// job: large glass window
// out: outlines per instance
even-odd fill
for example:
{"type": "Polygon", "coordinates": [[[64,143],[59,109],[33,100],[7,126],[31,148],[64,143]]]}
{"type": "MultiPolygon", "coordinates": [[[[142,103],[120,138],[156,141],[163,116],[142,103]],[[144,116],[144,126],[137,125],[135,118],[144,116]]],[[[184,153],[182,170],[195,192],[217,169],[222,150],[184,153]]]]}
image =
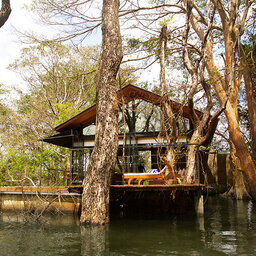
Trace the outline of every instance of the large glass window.
{"type": "Polygon", "coordinates": [[[88,126],[83,129],[83,135],[95,135],[96,127],[96,125],[94,124],[92,124],[88,126]]]}
{"type": "Polygon", "coordinates": [[[161,116],[160,107],[157,106],[142,100],[136,100],[132,102],[130,102],[125,104],[125,109],[123,110],[121,105],[118,119],[119,123],[119,131],[120,133],[124,133],[124,121],[123,112],[125,116],[126,130],[127,133],[132,133],[137,132],[135,133],[146,132],[151,132],[160,131],[161,116]]]}

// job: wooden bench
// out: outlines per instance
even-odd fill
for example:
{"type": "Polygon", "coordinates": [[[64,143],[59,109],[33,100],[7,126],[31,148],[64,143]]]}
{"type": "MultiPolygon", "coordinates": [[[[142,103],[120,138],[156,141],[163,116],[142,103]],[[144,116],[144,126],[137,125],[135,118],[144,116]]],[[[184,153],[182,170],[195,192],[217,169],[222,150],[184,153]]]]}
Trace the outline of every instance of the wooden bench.
{"type": "MultiPolygon", "coordinates": [[[[139,186],[140,184],[141,186],[141,182],[146,180],[150,181],[158,181],[155,183],[160,183],[158,182],[162,181],[166,180],[165,173],[165,168],[163,168],[160,172],[156,173],[125,173],[124,176],[124,180],[127,180],[128,185],[131,185],[131,183],[133,180],[137,180],[139,186]]],[[[175,179],[181,179],[181,175],[179,174],[175,174],[175,179]]],[[[153,183],[155,182],[151,182],[153,183]]]]}
{"type": "Polygon", "coordinates": [[[160,173],[162,172],[158,173],[128,173],[124,174],[124,179],[127,179],[128,181],[128,185],[131,185],[132,180],[136,180],[138,181],[138,185],[141,185],[141,182],[145,180],[163,180],[165,176],[164,177],[164,173],[160,173]]]}

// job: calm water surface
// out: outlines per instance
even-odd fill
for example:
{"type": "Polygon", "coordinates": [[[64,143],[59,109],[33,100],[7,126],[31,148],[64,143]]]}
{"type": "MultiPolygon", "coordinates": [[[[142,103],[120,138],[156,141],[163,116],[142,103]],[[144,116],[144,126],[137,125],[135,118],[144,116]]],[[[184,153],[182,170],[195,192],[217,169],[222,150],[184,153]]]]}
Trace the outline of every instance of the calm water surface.
{"type": "Polygon", "coordinates": [[[210,197],[205,204],[205,213],[204,217],[200,217],[190,216],[190,212],[185,216],[176,216],[169,219],[150,219],[146,220],[136,219],[118,219],[112,220],[110,225],[103,227],[80,227],[78,219],[68,216],[57,216],[47,217],[47,222],[40,223],[22,222],[20,217],[13,215],[0,214],[0,256],[29,255],[40,255],[44,256],[63,255],[67,255],[71,256],[80,255],[92,256],[97,255],[128,255],[132,256],[141,255],[145,255],[149,256],[154,255],[205,255],[209,256],[216,255],[256,255],[256,203],[235,201],[214,197],[210,197]]]}

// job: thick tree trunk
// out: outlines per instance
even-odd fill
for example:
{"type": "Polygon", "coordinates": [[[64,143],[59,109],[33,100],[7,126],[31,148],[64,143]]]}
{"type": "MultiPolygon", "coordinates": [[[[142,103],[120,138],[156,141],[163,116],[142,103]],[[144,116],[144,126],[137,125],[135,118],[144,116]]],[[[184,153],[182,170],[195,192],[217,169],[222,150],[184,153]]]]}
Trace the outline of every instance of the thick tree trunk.
{"type": "Polygon", "coordinates": [[[102,12],[102,43],[101,54],[97,78],[97,90],[96,94],[97,104],[96,128],[95,143],[94,149],[91,156],[87,172],[85,176],[82,200],[82,211],[80,219],[81,223],[100,224],[104,224],[109,222],[109,191],[111,171],[114,167],[116,159],[118,144],[118,124],[117,119],[118,107],[115,84],[116,84],[116,77],[122,57],[122,47],[119,23],[118,15],[119,5],[119,0],[104,0],[102,12]]]}
{"type": "MultiPolygon", "coordinates": [[[[249,196],[247,191],[245,185],[244,177],[241,171],[241,168],[240,161],[236,153],[236,149],[233,143],[231,141],[230,150],[231,158],[232,182],[232,186],[230,190],[227,194],[228,195],[234,198],[239,199],[248,198],[251,196],[249,196]]],[[[230,82],[232,90],[231,91],[229,97],[229,102],[232,107],[234,114],[236,118],[236,121],[239,125],[239,120],[237,104],[238,94],[238,90],[240,86],[240,82],[234,77],[232,82],[230,82]]],[[[226,49],[226,65],[231,66],[232,64],[231,56],[232,54],[232,50],[229,44],[227,44],[226,49]]],[[[225,81],[229,81],[230,72],[231,72],[229,68],[226,72],[225,81]]],[[[232,136],[229,130],[229,133],[230,137],[232,136]]],[[[231,38],[226,39],[230,41],[231,41],[231,38]]],[[[225,88],[225,91],[227,91],[227,88],[225,88]]]]}
{"type": "Polygon", "coordinates": [[[224,195],[229,196],[233,197],[231,198],[240,199],[246,199],[250,198],[250,197],[246,189],[243,173],[241,171],[239,158],[235,155],[235,149],[233,144],[231,144],[230,161],[230,167],[231,171],[229,175],[231,175],[232,176],[228,178],[231,182],[231,187],[229,191],[224,195]]]}
{"type": "MultiPolygon", "coordinates": [[[[235,154],[233,158],[238,157],[240,161],[235,160],[235,164],[241,162],[234,168],[242,170],[245,180],[246,188],[250,195],[256,200],[256,169],[249,151],[249,149],[243,137],[239,127],[237,104],[237,95],[240,84],[236,80],[236,76],[231,80],[230,72],[231,66],[235,64],[235,58],[232,59],[232,52],[240,36],[240,32],[236,26],[236,21],[239,22],[238,19],[237,14],[239,7],[239,3],[235,0],[231,0],[230,9],[230,17],[226,16],[221,2],[218,2],[217,7],[222,23],[225,46],[225,57],[226,55],[225,64],[226,75],[224,81],[220,78],[219,73],[214,63],[212,53],[212,49],[207,48],[208,52],[207,56],[208,58],[208,71],[211,79],[217,83],[214,83],[216,93],[222,105],[225,98],[227,88],[226,85],[230,84],[232,90],[225,112],[226,117],[228,121],[228,128],[230,137],[234,146],[235,154]]],[[[240,183],[241,189],[238,189],[238,185],[234,187],[238,195],[244,188],[240,183]]],[[[243,29],[243,20],[239,24],[243,29]]],[[[239,174],[235,174],[234,177],[240,176],[239,174]]],[[[243,18],[245,18],[247,13],[245,12],[243,18]]],[[[233,184],[236,184],[235,179],[233,184]]]]}
{"type": "MultiPolygon", "coordinates": [[[[250,195],[256,200],[256,170],[247,145],[244,139],[240,130],[238,121],[237,120],[237,110],[233,109],[232,104],[228,100],[226,108],[225,113],[228,123],[228,128],[231,139],[234,145],[236,151],[236,155],[240,160],[241,169],[244,175],[247,189],[250,195]]],[[[216,67],[213,62],[213,58],[211,52],[208,52],[207,57],[208,58],[207,65],[207,69],[215,87],[215,90],[218,96],[220,102],[222,105],[225,99],[226,93],[222,86],[222,80],[218,71],[216,67]]]]}
{"type": "Polygon", "coordinates": [[[109,229],[108,225],[102,226],[96,225],[98,226],[92,225],[90,226],[82,226],[81,229],[81,256],[91,256],[89,255],[96,256],[100,256],[109,255],[109,237],[108,232],[109,234],[109,229]]]}
{"type": "Polygon", "coordinates": [[[244,77],[246,92],[248,107],[249,122],[250,130],[252,138],[253,144],[253,152],[256,153],[256,102],[255,97],[253,93],[253,86],[252,81],[248,73],[248,71],[244,72],[244,77]]]}
{"type": "MultiPolygon", "coordinates": [[[[196,170],[197,162],[196,156],[198,149],[198,145],[195,145],[191,144],[190,146],[189,144],[187,151],[186,168],[184,183],[187,184],[191,184],[195,183],[196,170]]],[[[192,144],[192,141],[191,142],[192,144]]]]}
{"type": "Polygon", "coordinates": [[[0,27],[2,27],[8,19],[11,12],[10,1],[11,0],[2,0],[2,6],[0,12],[0,27]]]}
{"type": "MultiPolygon", "coordinates": [[[[247,145],[239,128],[239,125],[237,117],[237,107],[233,104],[238,100],[232,96],[237,95],[238,85],[234,83],[234,79],[236,79],[235,68],[235,63],[236,59],[234,54],[241,35],[240,31],[236,26],[237,22],[241,31],[244,27],[246,19],[251,2],[247,2],[244,10],[243,17],[239,23],[238,19],[239,7],[240,2],[235,0],[230,0],[230,10],[226,10],[222,1],[211,1],[217,9],[217,10],[221,20],[225,46],[225,75],[224,79],[214,62],[213,53],[213,42],[212,38],[205,40],[205,32],[199,21],[192,12],[189,22],[190,22],[201,41],[204,45],[205,57],[205,61],[209,75],[209,79],[214,87],[220,103],[222,106],[226,106],[225,114],[227,118],[230,137],[235,147],[236,155],[240,160],[241,169],[244,175],[247,190],[254,199],[256,199],[256,169],[247,145]],[[228,87],[232,89],[233,93],[226,105],[228,87]]],[[[191,7],[196,3],[188,1],[191,7]]],[[[188,2],[184,0],[184,6],[188,2]]]]}
{"type": "MultiPolygon", "coordinates": [[[[233,143],[231,142],[230,148],[231,160],[231,166],[233,183],[231,188],[228,194],[229,195],[234,198],[239,199],[249,198],[250,197],[246,189],[245,184],[243,173],[241,172],[241,168],[240,161],[236,153],[236,149],[233,143]]],[[[237,82],[234,78],[234,83],[233,87],[237,89],[232,91],[229,102],[230,102],[235,113],[237,123],[239,123],[238,111],[237,104],[238,86],[236,84],[237,82]]],[[[231,138],[231,133],[230,136],[231,138]]]]}
{"type": "Polygon", "coordinates": [[[174,179],[175,177],[175,171],[174,173],[175,167],[175,149],[173,145],[169,145],[168,148],[166,156],[162,157],[161,159],[164,163],[166,165],[167,169],[165,172],[165,177],[167,185],[169,179],[174,179]]]}
{"type": "MultiPolygon", "coordinates": [[[[187,69],[191,76],[192,84],[189,91],[188,98],[188,105],[190,112],[191,120],[194,128],[187,151],[186,171],[185,176],[185,183],[190,184],[199,181],[199,172],[197,181],[196,179],[197,165],[200,163],[197,163],[197,154],[199,146],[203,145],[207,146],[209,142],[210,143],[218,121],[218,116],[222,113],[223,109],[221,108],[211,117],[210,112],[213,106],[212,97],[210,88],[210,84],[206,80],[204,76],[205,70],[205,58],[204,47],[203,47],[200,58],[194,63],[190,59],[188,47],[188,41],[192,11],[194,3],[191,1],[186,1],[184,0],[187,12],[186,19],[185,29],[183,34],[183,38],[184,50],[183,48],[184,63],[187,69]],[[203,114],[200,117],[196,114],[194,106],[194,98],[199,84],[200,82],[204,90],[205,96],[207,100],[207,104],[203,114]]],[[[208,38],[204,38],[205,41],[208,38]]],[[[210,23],[208,26],[210,27],[210,23]]]]}
{"type": "MultiPolygon", "coordinates": [[[[249,61],[247,61],[248,56],[245,56],[244,50],[242,48],[241,50],[242,55],[241,58],[242,69],[245,85],[246,93],[248,110],[250,131],[252,138],[252,151],[255,155],[256,151],[256,101],[253,89],[253,73],[256,73],[255,68],[254,68],[256,63],[252,63],[253,59],[249,59],[249,61]]],[[[254,159],[256,158],[255,156],[254,159]]]]}
{"type": "Polygon", "coordinates": [[[230,136],[235,148],[235,156],[239,158],[240,162],[241,169],[244,175],[247,190],[251,196],[255,199],[256,199],[256,172],[254,164],[252,159],[247,145],[245,141],[239,128],[239,126],[238,122],[234,117],[234,113],[233,115],[232,110],[229,106],[225,112],[228,120],[229,126],[229,132],[230,136]]]}
{"type": "Polygon", "coordinates": [[[161,39],[160,44],[161,42],[160,55],[160,77],[162,97],[161,107],[162,113],[162,129],[165,134],[167,141],[169,145],[168,147],[166,156],[161,158],[167,167],[167,171],[165,173],[166,179],[175,177],[174,169],[175,171],[175,149],[173,144],[175,144],[177,139],[177,131],[176,118],[172,110],[172,107],[169,99],[168,90],[166,83],[165,74],[166,49],[167,39],[167,26],[163,26],[161,32],[161,39]]]}
{"type": "Polygon", "coordinates": [[[204,138],[202,130],[203,130],[202,125],[202,120],[199,124],[199,125],[194,131],[188,146],[187,150],[186,169],[184,182],[188,184],[192,184],[196,182],[197,181],[199,181],[195,179],[198,178],[199,180],[199,172],[196,174],[199,165],[197,157],[199,146],[201,146],[204,140],[202,139],[204,138]],[[198,173],[198,177],[196,177],[197,175],[198,173]]]}
{"type": "Polygon", "coordinates": [[[220,1],[217,6],[222,22],[225,45],[225,57],[226,55],[225,64],[225,79],[222,78],[219,71],[215,65],[212,53],[212,42],[208,42],[206,46],[207,58],[206,65],[207,63],[207,68],[210,78],[213,82],[214,88],[217,94],[220,103],[223,104],[226,98],[227,90],[227,85],[231,86],[231,92],[230,97],[227,103],[225,113],[228,123],[228,128],[229,134],[235,149],[235,156],[239,158],[240,164],[236,169],[241,169],[244,175],[247,190],[253,198],[256,198],[256,170],[247,145],[243,137],[239,127],[237,105],[237,96],[239,84],[236,80],[237,79],[235,75],[234,76],[230,75],[232,71],[230,67],[234,65],[235,60],[232,53],[236,44],[237,37],[239,32],[236,27],[235,24],[236,17],[235,16],[236,0],[231,0],[231,7],[232,11],[230,13],[232,14],[229,20],[225,15],[220,1]]]}

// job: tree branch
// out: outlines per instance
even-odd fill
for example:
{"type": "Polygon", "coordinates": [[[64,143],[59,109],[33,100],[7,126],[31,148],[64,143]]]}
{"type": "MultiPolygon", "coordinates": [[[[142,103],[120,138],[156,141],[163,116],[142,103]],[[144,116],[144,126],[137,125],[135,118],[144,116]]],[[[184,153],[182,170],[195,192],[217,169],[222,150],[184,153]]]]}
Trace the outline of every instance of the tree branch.
{"type": "Polygon", "coordinates": [[[2,7],[0,11],[0,27],[2,27],[8,19],[10,15],[11,11],[10,2],[10,0],[2,0],[2,7]]]}

